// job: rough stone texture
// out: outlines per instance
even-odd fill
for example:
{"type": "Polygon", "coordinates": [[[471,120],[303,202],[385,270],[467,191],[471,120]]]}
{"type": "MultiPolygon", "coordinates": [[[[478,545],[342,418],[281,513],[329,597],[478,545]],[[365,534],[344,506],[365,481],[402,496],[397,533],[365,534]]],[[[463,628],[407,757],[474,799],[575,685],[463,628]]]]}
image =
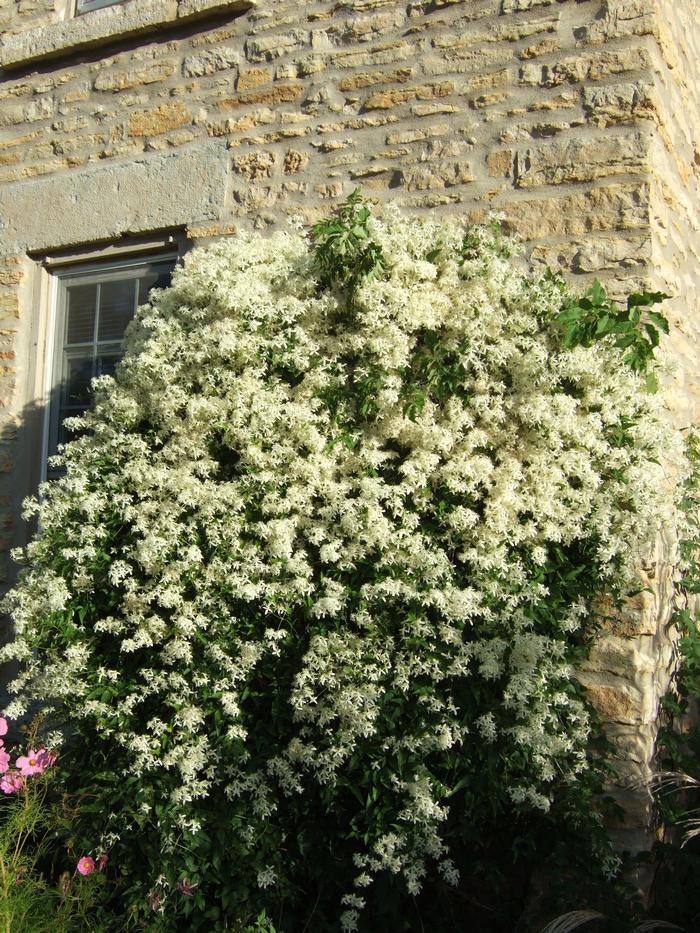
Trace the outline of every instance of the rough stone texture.
{"type": "MultiPolygon", "coordinates": [[[[31,354],[39,266],[26,255],[116,239],[128,233],[181,229],[194,241],[280,224],[293,214],[312,222],[359,184],[379,202],[396,202],[408,211],[454,214],[479,222],[495,209],[522,239],[532,264],[558,266],[582,289],[597,275],[615,296],[650,286],[674,295],[667,307],[674,329],[666,344],[678,363],[671,396],[672,416],[680,427],[699,421],[700,92],[696,78],[700,36],[695,0],[478,0],[312,2],[304,6],[285,0],[253,7],[249,0],[133,0],[71,20],[67,0],[0,0],[0,222],[0,554],[24,534],[17,518],[28,458],[22,440],[41,430],[34,400],[41,391],[41,369],[31,354]]],[[[649,844],[650,799],[640,785],[652,772],[659,698],[669,682],[673,632],[668,630],[673,595],[668,542],[660,541],[644,566],[650,589],[611,618],[581,677],[608,723],[608,733],[619,750],[617,796],[627,816],[616,830],[620,844],[637,849],[649,844]]]]}

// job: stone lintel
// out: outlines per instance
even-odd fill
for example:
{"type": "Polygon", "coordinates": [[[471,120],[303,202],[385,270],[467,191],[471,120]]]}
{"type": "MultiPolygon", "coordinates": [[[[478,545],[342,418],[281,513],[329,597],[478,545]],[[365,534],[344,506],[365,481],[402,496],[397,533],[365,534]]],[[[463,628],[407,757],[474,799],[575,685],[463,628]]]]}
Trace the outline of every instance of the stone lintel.
{"type": "Polygon", "coordinates": [[[241,14],[255,6],[256,0],[127,0],[127,2],[95,10],[67,20],[6,36],[0,40],[0,67],[7,70],[21,67],[30,63],[59,57],[127,38],[135,35],[175,26],[190,20],[220,13],[241,14]]]}
{"type": "Polygon", "coordinates": [[[228,175],[228,163],[225,145],[218,142],[192,146],[172,152],[146,155],[128,162],[97,166],[49,177],[28,180],[4,186],[0,191],[0,255],[49,251],[77,245],[117,239],[124,236],[220,220],[225,200],[228,175]]]}

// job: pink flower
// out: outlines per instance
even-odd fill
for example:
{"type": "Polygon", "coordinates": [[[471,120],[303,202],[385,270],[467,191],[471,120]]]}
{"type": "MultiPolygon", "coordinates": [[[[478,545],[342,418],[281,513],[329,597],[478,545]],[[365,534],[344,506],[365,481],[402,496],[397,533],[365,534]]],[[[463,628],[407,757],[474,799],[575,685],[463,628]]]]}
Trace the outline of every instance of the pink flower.
{"type": "Polygon", "coordinates": [[[10,756],[4,748],[0,748],[0,773],[4,773],[8,771],[10,764],[10,756]]]}
{"type": "Polygon", "coordinates": [[[42,761],[42,755],[45,756],[47,754],[45,749],[41,749],[37,752],[29,748],[26,756],[17,757],[16,766],[24,776],[29,776],[35,774],[41,774],[44,770],[46,766],[42,761]]]}
{"type": "Polygon", "coordinates": [[[89,856],[83,856],[78,861],[77,866],[77,870],[81,875],[86,876],[90,875],[95,869],[95,860],[89,856]]]}
{"type": "Polygon", "coordinates": [[[15,771],[11,771],[0,778],[0,789],[6,794],[12,794],[21,790],[25,783],[24,777],[19,773],[15,771]]]}
{"type": "Polygon", "coordinates": [[[97,863],[97,867],[98,871],[102,872],[109,860],[109,858],[107,854],[104,853],[99,856],[97,863]]]}
{"type": "Polygon", "coordinates": [[[42,748],[37,753],[37,760],[44,770],[54,765],[57,759],[57,756],[55,752],[50,752],[42,748]]]}
{"type": "Polygon", "coordinates": [[[8,731],[8,725],[7,721],[4,717],[0,717],[0,736],[6,735],[8,731]]]}
{"type": "Polygon", "coordinates": [[[163,899],[161,893],[157,891],[150,891],[147,897],[147,901],[152,911],[156,912],[160,907],[163,899]]]}
{"type": "Polygon", "coordinates": [[[184,895],[189,897],[193,896],[194,890],[197,888],[198,884],[191,884],[186,877],[177,881],[176,885],[178,890],[184,895]]]}

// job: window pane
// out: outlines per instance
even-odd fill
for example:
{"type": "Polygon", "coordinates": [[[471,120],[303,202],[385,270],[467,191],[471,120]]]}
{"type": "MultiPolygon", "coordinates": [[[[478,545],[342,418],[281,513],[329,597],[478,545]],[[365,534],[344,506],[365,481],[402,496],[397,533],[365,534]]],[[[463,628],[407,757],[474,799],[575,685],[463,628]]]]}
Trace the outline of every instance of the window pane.
{"type": "Polygon", "coordinates": [[[90,395],[89,387],[93,374],[93,361],[91,354],[64,356],[64,372],[62,388],[62,407],[71,406],[84,406],[89,403],[90,395]]]}
{"type": "Polygon", "coordinates": [[[123,337],[124,332],[134,313],[134,306],[136,282],[133,278],[125,280],[103,283],[101,287],[98,332],[98,340],[119,340],[123,337]]]}
{"type": "Polygon", "coordinates": [[[66,344],[92,343],[94,334],[94,323],[97,288],[95,284],[69,286],[66,290],[67,321],[66,326],[66,344]]]}
{"type": "MultiPolygon", "coordinates": [[[[65,418],[82,414],[91,404],[90,384],[94,376],[113,375],[122,356],[124,331],[133,316],[136,304],[144,304],[151,288],[166,288],[170,283],[175,256],[161,257],[105,264],[104,269],[94,265],[72,270],[64,276],[59,275],[63,296],[57,307],[65,318],[57,321],[51,400],[49,404],[47,449],[49,456],[55,453],[57,444],[70,440],[72,436],[63,423],[65,418]]],[[[57,471],[49,470],[48,476],[57,476],[57,471]]]]}
{"type": "Polygon", "coordinates": [[[105,351],[99,352],[96,361],[96,368],[95,375],[114,375],[115,370],[118,363],[121,359],[123,355],[121,349],[117,349],[111,348],[111,351],[105,351]]]}
{"type": "Polygon", "coordinates": [[[139,286],[138,305],[147,303],[149,291],[154,288],[167,288],[170,284],[172,273],[172,263],[165,267],[162,266],[142,277],[139,282],[139,286]]]}
{"type": "Polygon", "coordinates": [[[107,6],[111,6],[124,1],[122,0],[76,0],[76,15],[107,6]]]}

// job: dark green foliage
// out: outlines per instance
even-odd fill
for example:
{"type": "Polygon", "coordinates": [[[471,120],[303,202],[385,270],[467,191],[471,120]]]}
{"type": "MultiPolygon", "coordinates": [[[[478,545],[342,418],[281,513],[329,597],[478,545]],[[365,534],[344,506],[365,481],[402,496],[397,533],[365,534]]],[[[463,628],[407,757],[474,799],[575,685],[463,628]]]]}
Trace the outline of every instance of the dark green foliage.
{"type": "MultiPolygon", "coordinates": [[[[579,346],[590,346],[595,342],[609,336],[614,338],[615,346],[624,351],[623,361],[636,371],[645,373],[659,344],[660,331],[668,335],[669,327],[666,317],[651,308],[669,296],[661,292],[647,293],[634,293],[628,297],[626,308],[619,307],[609,298],[600,282],[596,279],[584,296],[566,305],[559,314],[558,320],[565,330],[565,345],[570,347],[579,346]]],[[[650,372],[647,382],[648,387],[652,392],[657,388],[654,374],[650,372]]]]}

